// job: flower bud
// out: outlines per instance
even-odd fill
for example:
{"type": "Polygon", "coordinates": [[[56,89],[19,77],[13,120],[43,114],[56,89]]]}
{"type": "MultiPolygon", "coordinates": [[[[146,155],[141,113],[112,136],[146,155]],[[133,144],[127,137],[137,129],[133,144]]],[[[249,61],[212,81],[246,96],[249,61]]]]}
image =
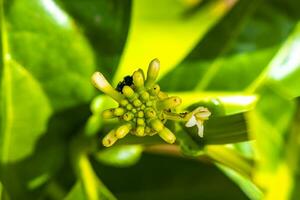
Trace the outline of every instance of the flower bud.
{"type": "Polygon", "coordinates": [[[160,63],[158,59],[155,59],[151,61],[148,68],[146,81],[145,82],[145,87],[148,89],[150,89],[154,84],[158,76],[160,67],[160,63]]]}
{"type": "Polygon", "coordinates": [[[133,108],[134,107],[130,104],[129,103],[126,107],[127,110],[132,110],[133,108]]]}
{"type": "Polygon", "coordinates": [[[124,95],[125,96],[131,101],[132,101],[138,97],[138,96],[131,87],[130,87],[126,85],[126,86],[123,87],[122,91],[124,95]]]}
{"type": "Polygon", "coordinates": [[[144,136],[145,134],[144,129],[146,128],[143,126],[137,126],[136,131],[136,135],[139,136],[144,136]]]}
{"type": "Polygon", "coordinates": [[[163,130],[164,126],[164,125],[160,120],[156,118],[157,119],[153,119],[150,121],[150,125],[155,131],[159,132],[163,130]]]}
{"type": "Polygon", "coordinates": [[[149,90],[150,94],[155,96],[159,94],[160,90],[160,86],[157,84],[156,84],[149,90]]]}
{"type": "Polygon", "coordinates": [[[104,137],[102,141],[103,145],[103,146],[108,147],[112,146],[118,139],[115,135],[115,131],[114,129],[112,130],[104,137]]]}
{"type": "Polygon", "coordinates": [[[120,103],[123,98],[124,100],[124,96],[116,91],[108,82],[105,78],[102,73],[98,72],[95,72],[92,77],[92,82],[96,88],[97,88],[103,92],[104,93],[110,96],[115,100],[120,103]]]}
{"type": "Polygon", "coordinates": [[[132,127],[133,126],[129,123],[122,125],[119,127],[117,129],[115,133],[115,136],[119,139],[124,137],[128,134],[132,127]]]}
{"type": "Polygon", "coordinates": [[[158,131],[159,136],[165,141],[168,143],[173,144],[175,142],[176,138],[175,136],[168,128],[164,127],[159,133],[158,131]]]}
{"type": "Polygon", "coordinates": [[[117,116],[121,116],[125,113],[125,109],[123,108],[122,108],[118,107],[120,108],[115,108],[114,111],[114,115],[117,116]]]}
{"type": "Polygon", "coordinates": [[[124,99],[122,101],[121,99],[120,106],[121,104],[124,108],[127,104],[128,106],[129,101],[128,103],[128,100],[124,99]]]}
{"type": "Polygon", "coordinates": [[[158,93],[158,98],[161,100],[168,98],[168,95],[165,93],[161,91],[158,93]]]}
{"type": "Polygon", "coordinates": [[[131,112],[127,112],[123,115],[123,119],[126,121],[129,121],[133,119],[134,118],[134,114],[131,112]]]}
{"type": "Polygon", "coordinates": [[[135,99],[133,102],[133,104],[135,107],[139,107],[143,104],[142,103],[139,99],[135,99]]]}
{"type": "Polygon", "coordinates": [[[137,116],[141,118],[144,117],[144,112],[143,111],[139,111],[137,114],[137,116]]]}
{"type": "Polygon", "coordinates": [[[145,101],[149,100],[150,95],[149,94],[149,93],[145,91],[140,94],[142,100],[145,101]]]}
{"type": "Polygon", "coordinates": [[[156,113],[154,109],[152,108],[146,108],[144,114],[145,112],[145,116],[148,118],[152,118],[156,117],[156,113]]]}
{"type": "Polygon", "coordinates": [[[110,119],[116,117],[114,114],[114,109],[106,109],[108,110],[104,110],[102,113],[102,117],[105,119],[110,119]]]}
{"type": "Polygon", "coordinates": [[[142,118],[138,118],[137,121],[137,125],[140,125],[141,126],[145,125],[145,120],[142,118]]]}
{"type": "Polygon", "coordinates": [[[137,89],[137,91],[141,91],[144,90],[144,77],[143,73],[141,69],[138,70],[133,73],[133,82],[137,89]]]}
{"type": "Polygon", "coordinates": [[[169,97],[163,100],[159,101],[158,101],[156,105],[158,109],[169,109],[174,108],[180,105],[181,103],[181,99],[178,97],[169,97]]]}

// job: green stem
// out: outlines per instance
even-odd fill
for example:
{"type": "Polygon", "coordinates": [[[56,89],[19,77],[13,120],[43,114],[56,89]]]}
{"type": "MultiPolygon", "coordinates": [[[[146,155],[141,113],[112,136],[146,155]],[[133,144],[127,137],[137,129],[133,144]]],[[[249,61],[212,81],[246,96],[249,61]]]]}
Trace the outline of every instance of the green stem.
{"type": "Polygon", "coordinates": [[[252,161],[244,157],[237,152],[232,149],[230,149],[226,147],[218,145],[209,145],[204,148],[205,155],[206,154],[207,155],[216,162],[223,165],[228,167],[238,172],[245,177],[251,180],[252,179],[252,175],[253,165],[252,161]]]}
{"type": "Polygon", "coordinates": [[[77,176],[81,182],[84,188],[86,195],[89,200],[100,200],[105,199],[114,200],[116,199],[113,195],[105,186],[97,176],[93,169],[88,157],[91,152],[93,148],[93,143],[91,143],[91,139],[85,135],[80,134],[74,138],[71,144],[71,155],[73,167],[77,176]]]}

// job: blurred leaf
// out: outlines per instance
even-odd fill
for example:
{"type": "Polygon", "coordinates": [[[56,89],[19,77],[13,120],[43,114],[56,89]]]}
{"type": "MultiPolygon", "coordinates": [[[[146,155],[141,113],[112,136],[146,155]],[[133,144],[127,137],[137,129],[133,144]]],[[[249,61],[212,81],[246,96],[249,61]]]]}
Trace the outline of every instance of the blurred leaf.
{"type": "Polygon", "coordinates": [[[300,113],[299,98],[296,102],[297,104],[297,108],[295,114],[288,131],[288,134],[286,134],[286,141],[277,149],[283,152],[280,156],[279,161],[277,164],[277,167],[272,176],[271,181],[267,188],[267,194],[265,199],[271,200],[275,198],[279,200],[288,199],[297,199],[299,196],[299,175],[300,170],[299,165],[300,159],[300,145],[299,140],[300,126],[299,128],[300,113]]]}
{"type": "Polygon", "coordinates": [[[133,165],[137,163],[139,160],[141,156],[143,150],[142,146],[136,145],[120,145],[122,146],[117,146],[105,149],[95,154],[95,159],[103,163],[104,164],[113,166],[118,167],[128,167],[133,165]]]}
{"type": "Polygon", "coordinates": [[[93,89],[90,83],[90,77],[95,68],[94,57],[90,47],[85,39],[79,31],[74,22],[61,8],[57,6],[53,0],[33,0],[29,1],[16,0],[8,2],[5,10],[9,37],[9,44],[11,47],[11,57],[23,66],[41,83],[42,87],[50,100],[51,104],[56,111],[78,105],[83,102],[87,102],[93,96],[93,89]]]}
{"type": "Polygon", "coordinates": [[[66,165],[69,161],[67,157],[69,150],[70,133],[71,134],[79,130],[89,114],[90,113],[86,113],[86,108],[77,108],[56,114],[50,118],[47,132],[36,142],[34,152],[29,156],[17,162],[3,165],[0,170],[2,173],[2,179],[7,191],[12,197],[12,199],[21,199],[26,197],[26,199],[35,199],[40,197],[43,191],[45,185],[59,170],[62,166],[66,165]],[[73,124],[72,128],[69,124],[73,124]],[[75,118],[74,115],[79,116],[75,118]]]}
{"type": "Polygon", "coordinates": [[[232,180],[240,187],[251,200],[261,200],[263,196],[263,192],[250,180],[240,175],[240,174],[233,170],[229,168],[219,164],[217,166],[232,180]]]}
{"type": "MultiPolygon", "coordinates": [[[[0,140],[0,157],[1,165],[22,159],[32,153],[35,143],[40,136],[45,132],[48,119],[51,113],[51,109],[48,100],[38,82],[20,65],[16,61],[12,60],[8,42],[8,31],[6,28],[6,24],[3,12],[1,12],[1,36],[2,44],[1,48],[2,50],[3,66],[1,66],[1,97],[0,101],[1,105],[1,112],[0,117],[1,121],[0,140]]],[[[3,5],[1,1],[1,11],[3,10],[3,5]]]]}
{"type": "MultiPolygon", "coordinates": [[[[248,17],[252,14],[253,10],[257,5],[257,1],[248,2],[250,1],[239,0],[229,13],[211,28],[202,39],[198,41],[198,44],[194,48],[178,66],[172,71],[165,76],[160,82],[163,88],[168,88],[169,90],[176,91],[190,90],[196,87],[197,83],[202,80],[208,70],[213,66],[217,59],[230,49],[230,47],[236,38],[245,22],[248,17]],[[188,77],[190,78],[183,81],[174,81],[179,79],[183,80],[182,77],[188,77]]],[[[221,65],[220,61],[217,65],[221,65]]]]}
{"type": "Polygon", "coordinates": [[[137,0],[133,2],[131,24],[124,54],[114,79],[115,84],[123,78],[128,72],[132,72],[138,68],[146,69],[150,60],[158,57],[162,66],[160,76],[162,76],[169,71],[188,54],[195,45],[204,35],[215,24],[229,11],[236,1],[228,1],[218,0],[200,4],[200,7],[191,12],[190,8],[185,6],[183,2],[170,0],[166,1],[153,0],[139,1],[137,0]]]}
{"type": "Polygon", "coordinates": [[[108,79],[112,78],[117,68],[124,46],[127,36],[129,25],[131,10],[131,0],[90,0],[86,1],[78,0],[58,0],[58,2],[62,2],[63,6],[75,20],[76,25],[80,26],[87,37],[94,51],[97,67],[108,79]]]}
{"type": "Polygon", "coordinates": [[[299,22],[290,36],[289,36],[284,44],[274,58],[268,67],[265,71],[258,79],[248,90],[252,90],[258,87],[265,82],[271,81],[275,84],[279,84],[278,85],[283,88],[280,89],[288,94],[290,98],[294,98],[300,95],[300,91],[299,87],[300,81],[299,77],[300,75],[300,59],[298,54],[300,47],[300,24],[299,22]]]}
{"type": "Polygon", "coordinates": [[[247,198],[231,181],[212,165],[188,159],[182,159],[173,157],[145,154],[144,154],[140,162],[129,168],[114,168],[102,165],[98,162],[94,162],[93,164],[96,171],[102,179],[114,193],[118,199],[143,200],[163,199],[182,200],[182,199],[187,200],[204,199],[208,200],[227,199],[237,199],[241,200],[247,198]]]}
{"type": "Polygon", "coordinates": [[[72,188],[70,192],[64,199],[65,200],[87,200],[89,199],[85,196],[84,191],[82,185],[78,180],[75,185],[72,188]]]}
{"type": "Polygon", "coordinates": [[[245,89],[262,71],[270,61],[281,43],[285,39],[296,23],[296,18],[291,18],[282,5],[275,4],[257,1],[250,1],[240,0],[228,15],[225,16],[199,43],[196,47],[186,58],[183,62],[179,65],[161,81],[162,88],[167,88],[173,90],[189,90],[196,87],[197,90],[227,90],[236,91],[245,89]],[[190,77],[184,81],[174,81],[177,80],[182,80],[182,77],[190,77]]]}
{"type": "Polygon", "coordinates": [[[282,96],[276,88],[266,85],[265,87],[260,90],[260,92],[262,95],[260,99],[257,104],[256,108],[248,113],[247,118],[249,123],[250,137],[256,139],[256,149],[255,153],[257,154],[259,161],[256,172],[255,177],[255,181],[262,186],[266,187],[273,182],[271,178],[277,169],[281,159],[284,151],[282,148],[285,142],[286,134],[289,128],[294,112],[295,107],[294,103],[288,100],[286,96],[282,96]]]}

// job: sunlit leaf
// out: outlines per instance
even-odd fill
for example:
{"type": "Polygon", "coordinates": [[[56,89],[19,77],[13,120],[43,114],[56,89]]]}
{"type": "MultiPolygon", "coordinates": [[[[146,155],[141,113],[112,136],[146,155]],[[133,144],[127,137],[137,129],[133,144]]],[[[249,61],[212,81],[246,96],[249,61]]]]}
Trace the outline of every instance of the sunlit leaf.
{"type": "Polygon", "coordinates": [[[266,73],[266,79],[269,79],[279,84],[286,93],[292,98],[296,97],[300,95],[300,91],[299,87],[300,83],[300,59],[298,55],[300,48],[300,22],[295,28],[295,29],[275,57],[271,63],[266,73]]]}
{"type": "Polygon", "coordinates": [[[282,96],[268,86],[267,86],[259,92],[261,92],[262,96],[258,102],[256,108],[252,111],[250,111],[247,117],[249,123],[250,137],[254,138],[256,139],[255,148],[259,161],[257,164],[257,168],[255,176],[256,181],[263,186],[266,186],[272,182],[272,179],[270,178],[277,169],[281,159],[284,151],[282,147],[284,145],[287,131],[289,130],[290,123],[294,114],[295,107],[294,103],[288,100],[287,97],[282,96]]]}
{"type": "MultiPolygon", "coordinates": [[[[269,63],[280,46],[279,46],[285,39],[293,28],[296,23],[295,17],[293,18],[286,13],[283,5],[269,3],[258,1],[239,1],[229,14],[223,18],[197,45],[184,61],[177,66],[173,71],[165,76],[161,81],[162,87],[171,90],[190,90],[196,87],[199,90],[226,90],[234,91],[246,89],[250,83],[256,79],[256,78],[269,63]]],[[[286,1],[280,4],[287,4],[286,1]]]]}
{"type": "Polygon", "coordinates": [[[11,56],[24,67],[41,83],[42,87],[49,98],[51,104],[55,110],[68,108],[90,100],[93,94],[93,89],[90,83],[90,77],[95,68],[94,56],[89,45],[76,26],[71,18],[52,0],[33,0],[29,1],[15,0],[8,4],[5,8],[7,27],[9,34],[9,43],[11,47],[11,56]]]}
{"type": "Polygon", "coordinates": [[[3,13],[1,21],[2,25],[1,29],[3,58],[3,65],[1,68],[1,97],[0,101],[1,105],[1,113],[0,117],[1,121],[0,140],[0,157],[1,164],[3,164],[22,159],[32,153],[35,143],[40,136],[45,132],[47,121],[51,113],[51,108],[43,90],[36,80],[32,77],[30,73],[15,61],[11,59],[11,55],[8,42],[8,33],[6,29],[3,13]]]}
{"type": "Polygon", "coordinates": [[[141,1],[135,0],[133,3],[131,23],[128,39],[126,45],[125,51],[122,57],[118,70],[114,79],[114,84],[121,80],[122,80],[124,76],[138,68],[146,69],[151,59],[159,58],[162,66],[160,76],[162,76],[169,71],[185,57],[202,37],[207,33],[210,28],[215,24],[229,11],[236,1],[227,1],[219,0],[201,4],[199,8],[192,10],[181,1],[175,1],[170,0],[166,1],[152,0],[141,1]]]}

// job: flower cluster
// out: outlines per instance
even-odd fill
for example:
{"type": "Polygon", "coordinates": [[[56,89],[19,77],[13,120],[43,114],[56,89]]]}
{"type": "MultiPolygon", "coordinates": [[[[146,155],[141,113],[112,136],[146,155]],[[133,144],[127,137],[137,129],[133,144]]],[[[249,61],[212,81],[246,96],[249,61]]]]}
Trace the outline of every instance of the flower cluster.
{"type": "Polygon", "coordinates": [[[176,139],[175,135],[164,125],[167,120],[180,121],[187,121],[186,126],[189,127],[196,125],[198,126],[198,132],[201,137],[203,134],[203,121],[208,119],[210,112],[205,108],[201,107],[196,109],[192,112],[176,113],[175,108],[181,104],[181,98],[174,96],[169,97],[166,93],[161,91],[159,85],[155,83],[159,72],[160,64],[157,58],[150,62],[148,69],[146,79],[143,70],[139,69],[132,74],[132,76],[126,76],[118,85],[116,89],[112,87],[100,72],[95,72],[92,77],[92,81],[97,88],[111,97],[120,105],[116,108],[109,109],[103,111],[102,115],[104,119],[119,118],[121,125],[118,127],[110,131],[103,139],[103,145],[107,147],[111,146],[119,139],[123,138],[129,133],[133,134],[137,136],[142,136],[158,134],[162,139],[168,143],[174,143],[176,139]]]}

